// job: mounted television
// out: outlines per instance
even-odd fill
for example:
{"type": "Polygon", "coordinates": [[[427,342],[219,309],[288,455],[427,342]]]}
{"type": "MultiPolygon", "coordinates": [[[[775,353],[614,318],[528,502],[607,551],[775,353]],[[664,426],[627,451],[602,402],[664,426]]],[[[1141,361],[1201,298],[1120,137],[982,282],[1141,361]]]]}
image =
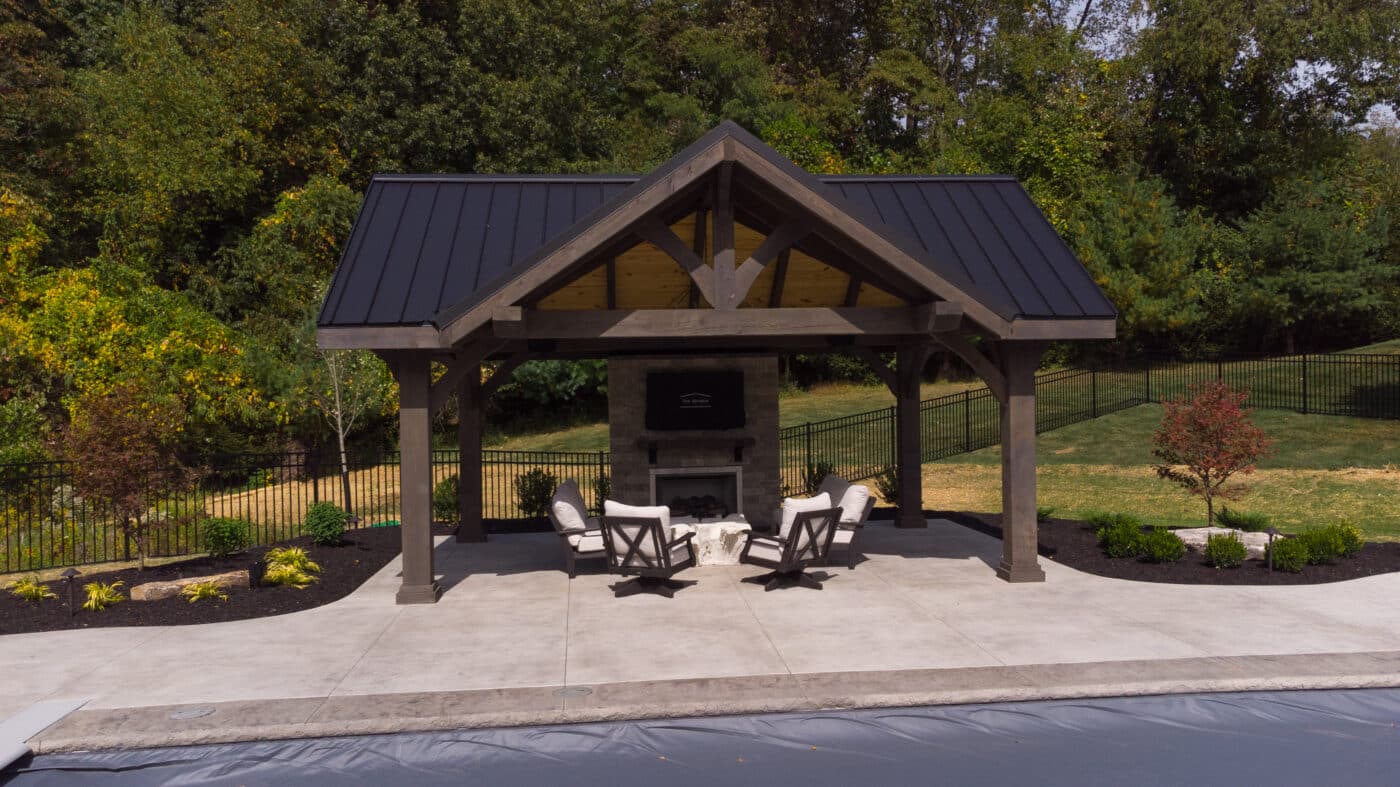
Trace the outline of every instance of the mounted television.
{"type": "Polygon", "coordinates": [[[651,372],[647,375],[646,390],[646,429],[654,431],[737,429],[744,426],[746,422],[742,371],[716,371],[651,372]]]}

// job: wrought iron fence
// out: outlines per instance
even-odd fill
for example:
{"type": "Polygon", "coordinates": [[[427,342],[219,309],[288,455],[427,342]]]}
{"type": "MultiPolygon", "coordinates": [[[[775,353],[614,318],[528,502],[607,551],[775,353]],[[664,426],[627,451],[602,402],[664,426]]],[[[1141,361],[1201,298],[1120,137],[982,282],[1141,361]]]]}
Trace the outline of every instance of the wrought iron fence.
{"type": "MultiPolygon", "coordinates": [[[[1130,367],[1057,370],[1037,375],[1037,430],[1042,432],[1185,393],[1192,384],[1215,378],[1251,389],[1251,406],[1319,414],[1400,419],[1400,356],[1334,354],[1278,357],[1234,357],[1192,362],[1151,360],[1130,367]]],[[[203,551],[201,524],[211,516],[246,519],[255,543],[273,543],[298,534],[308,506],[323,499],[346,506],[368,526],[394,523],[398,516],[399,468],[397,452],[362,453],[351,457],[342,475],[338,456],[308,452],[203,457],[190,464],[202,469],[198,481],[182,493],[149,498],[145,516],[158,523],[150,537],[150,555],[177,556],[203,551]]],[[[132,558],[136,552],[112,514],[74,495],[70,468],[60,461],[0,466],[0,574],[132,558]]],[[[827,471],[854,479],[871,477],[894,463],[895,419],[893,407],[780,429],[780,471],[785,493],[809,489],[827,471]]],[[[609,452],[540,452],[487,450],[483,452],[483,516],[492,521],[524,517],[517,482],[528,474],[543,474],[542,487],[572,478],[595,507],[609,494],[609,452]]],[[[998,402],[985,387],[925,400],[920,405],[922,457],[926,462],[997,445],[1000,431],[998,402]]],[[[433,455],[434,484],[458,472],[458,451],[437,449],[433,455]]]]}

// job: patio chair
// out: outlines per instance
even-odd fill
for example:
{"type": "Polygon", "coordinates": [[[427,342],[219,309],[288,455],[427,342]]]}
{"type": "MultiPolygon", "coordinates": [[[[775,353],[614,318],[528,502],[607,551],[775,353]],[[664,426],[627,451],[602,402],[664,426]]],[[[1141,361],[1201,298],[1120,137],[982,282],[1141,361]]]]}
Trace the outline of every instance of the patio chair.
{"type": "Polygon", "coordinates": [[[676,590],[689,584],[671,579],[676,573],[695,564],[696,558],[692,542],[693,532],[676,539],[669,538],[667,525],[661,517],[645,516],[613,516],[606,514],[601,519],[603,539],[610,571],[625,576],[636,577],[635,581],[618,583],[612,586],[616,597],[621,598],[638,592],[647,591],[671,598],[676,590]]]}
{"type": "Polygon", "coordinates": [[[576,482],[570,479],[559,486],[552,497],[547,513],[551,523],[559,537],[564,552],[567,572],[571,579],[576,577],[578,560],[607,558],[602,535],[597,518],[588,516],[587,508],[576,482]]]}
{"type": "Polygon", "coordinates": [[[804,570],[810,565],[824,565],[836,532],[841,512],[839,508],[798,512],[791,527],[785,533],[774,537],[750,534],[739,561],[774,569],[766,574],[745,578],[741,581],[765,585],[766,592],[782,586],[799,585],[818,590],[822,589],[822,583],[804,570]]]}
{"type": "Polygon", "coordinates": [[[875,498],[870,495],[868,487],[851,483],[840,477],[830,473],[823,480],[818,491],[827,493],[834,505],[841,509],[840,520],[833,539],[833,545],[845,548],[848,569],[853,570],[860,555],[857,544],[864,526],[875,505],[875,498]]]}

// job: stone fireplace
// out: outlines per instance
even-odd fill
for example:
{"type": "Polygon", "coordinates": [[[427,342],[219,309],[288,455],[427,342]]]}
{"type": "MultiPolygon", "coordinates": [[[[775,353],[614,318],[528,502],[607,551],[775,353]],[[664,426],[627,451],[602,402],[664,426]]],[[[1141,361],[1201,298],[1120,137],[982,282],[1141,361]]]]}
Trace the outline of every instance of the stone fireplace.
{"type": "MultiPolygon", "coordinates": [[[[621,502],[638,505],[671,505],[675,516],[699,514],[708,517],[741,512],[751,522],[766,527],[779,503],[779,460],[777,394],[778,377],[775,357],[743,357],[727,358],[640,357],[609,360],[609,410],[613,497],[621,502]],[[692,372],[699,381],[738,372],[742,380],[742,418],[725,421],[743,425],[720,428],[686,428],[683,420],[658,429],[654,411],[648,419],[648,381],[664,380],[672,386],[692,372]]],[[[694,402],[693,392],[684,386],[676,388],[678,401],[694,402]]],[[[696,416],[696,423],[708,421],[703,414],[696,416]]]]}

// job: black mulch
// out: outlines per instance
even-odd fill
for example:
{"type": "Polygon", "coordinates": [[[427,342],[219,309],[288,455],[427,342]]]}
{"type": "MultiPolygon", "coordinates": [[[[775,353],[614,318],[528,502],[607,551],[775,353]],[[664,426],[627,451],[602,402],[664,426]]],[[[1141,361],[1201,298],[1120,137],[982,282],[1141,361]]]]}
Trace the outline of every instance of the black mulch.
{"type": "MultiPolygon", "coordinates": [[[[311,558],[322,567],[318,580],[303,590],[287,587],[231,588],[228,601],[208,600],[192,603],[180,596],[158,601],[137,602],[129,600],[130,589],[141,583],[215,574],[247,568],[272,546],[257,547],[226,558],[203,557],[147,568],[144,572],[135,568],[104,572],[78,567],[82,574],[74,580],[75,613],[70,617],[64,580],[58,579],[46,582],[59,598],[30,603],[0,589],[0,634],[117,626],[163,626],[208,623],[277,615],[316,607],[341,599],[356,589],[401,552],[400,527],[381,527],[346,531],[344,543],[336,547],[313,546],[305,535],[273,546],[298,546],[307,548],[311,558]],[[85,596],[81,586],[89,582],[111,582],[119,580],[125,583],[121,591],[128,599],[98,612],[81,609],[85,596]]],[[[434,527],[438,533],[449,532],[442,527],[434,527]]]]}
{"type": "MultiPolygon", "coordinates": [[[[1263,561],[1250,560],[1236,569],[1216,569],[1206,563],[1200,553],[1188,551],[1183,559],[1174,563],[1154,564],[1131,558],[1109,558],[1098,545],[1093,529],[1079,520],[1053,519],[1041,523],[1038,530],[1039,551],[1042,556],[1087,573],[1113,578],[1162,583],[1230,585],[1292,585],[1328,583],[1400,571],[1400,543],[1367,543],[1356,557],[1327,564],[1306,566],[1301,573],[1270,572],[1263,561]]],[[[996,538],[1001,536],[1001,514],[974,514],[929,511],[927,516],[945,518],[996,538]]]]}

